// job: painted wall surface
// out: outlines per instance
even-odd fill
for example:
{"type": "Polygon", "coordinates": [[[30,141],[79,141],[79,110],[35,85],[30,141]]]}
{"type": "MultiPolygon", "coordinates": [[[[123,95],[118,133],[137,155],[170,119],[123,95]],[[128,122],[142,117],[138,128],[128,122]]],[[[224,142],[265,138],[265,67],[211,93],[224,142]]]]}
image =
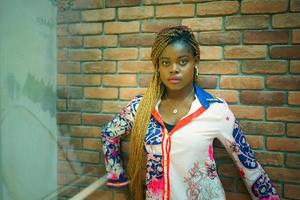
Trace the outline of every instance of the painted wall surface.
{"type": "Polygon", "coordinates": [[[0,179],[0,199],[6,200],[25,199],[33,200],[42,198],[57,190],[57,143],[56,106],[56,8],[53,2],[46,0],[41,1],[37,0],[22,1],[18,0],[5,0],[1,1],[0,14],[0,67],[1,114],[0,123],[1,127],[0,142],[0,179]]]}

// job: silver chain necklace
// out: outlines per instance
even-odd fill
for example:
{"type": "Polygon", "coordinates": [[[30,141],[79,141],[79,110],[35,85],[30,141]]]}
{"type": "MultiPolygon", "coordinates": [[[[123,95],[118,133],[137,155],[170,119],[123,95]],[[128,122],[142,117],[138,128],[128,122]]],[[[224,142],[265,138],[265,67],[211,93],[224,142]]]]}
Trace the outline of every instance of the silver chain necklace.
{"type": "MultiPolygon", "coordinates": [[[[175,116],[178,112],[178,109],[176,108],[175,107],[172,111],[172,112],[175,116]]],[[[187,96],[190,96],[194,91],[193,89],[192,92],[187,96]]]]}

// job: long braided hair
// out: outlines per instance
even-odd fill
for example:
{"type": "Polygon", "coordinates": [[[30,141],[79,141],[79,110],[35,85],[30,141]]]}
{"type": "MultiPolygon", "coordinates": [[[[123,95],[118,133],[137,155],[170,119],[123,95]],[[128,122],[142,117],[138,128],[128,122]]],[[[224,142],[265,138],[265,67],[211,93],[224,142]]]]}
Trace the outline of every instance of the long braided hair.
{"type": "Polygon", "coordinates": [[[199,44],[196,40],[194,35],[188,27],[184,26],[176,26],[172,27],[168,27],[163,29],[158,33],[152,46],[151,59],[155,70],[151,81],[148,88],[141,101],[138,108],[132,130],[131,131],[130,148],[130,152],[128,166],[128,174],[130,181],[129,187],[130,191],[131,198],[135,200],[144,200],[144,190],[143,186],[145,181],[145,174],[144,170],[145,164],[144,141],[145,136],[148,127],[152,112],[156,105],[158,101],[161,97],[164,91],[164,87],[159,77],[158,69],[159,65],[158,59],[164,49],[170,44],[176,41],[181,41],[185,42],[192,51],[195,57],[199,60],[200,56],[199,44]]]}

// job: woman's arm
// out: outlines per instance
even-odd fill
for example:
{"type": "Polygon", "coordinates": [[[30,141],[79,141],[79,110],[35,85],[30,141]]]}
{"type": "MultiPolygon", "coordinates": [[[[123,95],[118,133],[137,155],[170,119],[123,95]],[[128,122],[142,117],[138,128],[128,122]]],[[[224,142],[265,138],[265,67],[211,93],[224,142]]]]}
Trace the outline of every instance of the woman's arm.
{"type": "Polygon", "coordinates": [[[141,100],[141,96],[138,96],[129,103],[119,114],[115,116],[113,120],[106,125],[102,130],[102,138],[104,157],[108,181],[106,185],[116,187],[120,187],[124,186],[128,184],[128,180],[123,166],[120,154],[120,147],[121,137],[129,133],[131,130],[139,101],[141,100]]]}
{"type": "Polygon", "coordinates": [[[237,121],[225,102],[223,103],[224,109],[224,114],[222,118],[222,122],[220,124],[220,133],[218,138],[225,147],[227,151],[230,155],[234,161],[240,172],[240,174],[250,194],[252,199],[259,200],[279,200],[279,196],[277,194],[274,186],[270,179],[262,167],[255,158],[255,154],[249,145],[242,131],[238,121],[237,121]]]}

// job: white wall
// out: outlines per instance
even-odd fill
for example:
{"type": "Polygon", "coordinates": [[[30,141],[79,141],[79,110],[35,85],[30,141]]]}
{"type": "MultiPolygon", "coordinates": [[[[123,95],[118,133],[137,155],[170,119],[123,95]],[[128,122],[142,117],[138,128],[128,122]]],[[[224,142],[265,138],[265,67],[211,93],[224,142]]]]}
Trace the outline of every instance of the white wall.
{"type": "Polygon", "coordinates": [[[29,199],[31,200],[40,199],[57,190],[57,138],[56,113],[56,8],[50,0],[5,0],[1,2],[0,13],[0,118],[0,200],[18,199],[22,200],[29,199]]]}

